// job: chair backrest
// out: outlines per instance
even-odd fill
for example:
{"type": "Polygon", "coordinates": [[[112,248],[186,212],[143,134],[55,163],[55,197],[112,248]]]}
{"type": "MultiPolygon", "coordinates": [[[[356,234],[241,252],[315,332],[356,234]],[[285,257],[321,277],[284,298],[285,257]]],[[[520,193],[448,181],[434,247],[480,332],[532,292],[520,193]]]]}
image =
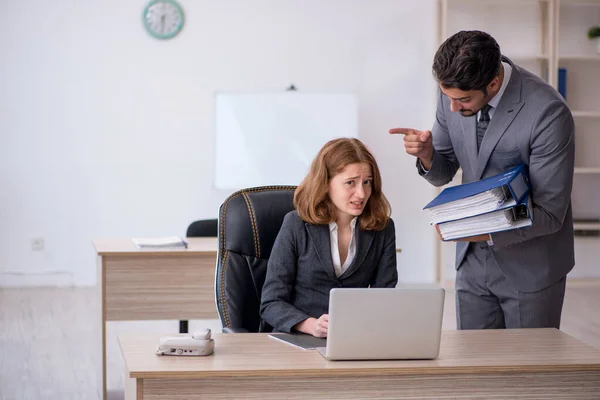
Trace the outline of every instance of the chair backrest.
{"type": "Polygon", "coordinates": [[[200,220],[192,222],[187,229],[186,237],[218,237],[218,219],[208,219],[206,220],[200,220]]]}
{"type": "Polygon", "coordinates": [[[217,310],[225,332],[230,331],[267,332],[273,329],[260,321],[260,299],[268,261],[274,242],[279,231],[285,215],[294,209],[293,198],[296,186],[266,186],[240,190],[227,198],[219,208],[219,232],[218,236],[219,248],[216,271],[215,292],[217,310]]]}

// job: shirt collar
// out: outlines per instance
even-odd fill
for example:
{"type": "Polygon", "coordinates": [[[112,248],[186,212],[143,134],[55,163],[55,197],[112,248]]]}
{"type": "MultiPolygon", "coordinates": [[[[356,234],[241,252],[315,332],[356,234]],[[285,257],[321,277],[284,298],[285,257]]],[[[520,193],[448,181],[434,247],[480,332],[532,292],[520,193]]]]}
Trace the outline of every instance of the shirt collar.
{"type": "Polygon", "coordinates": [[[502,64],[504,71],[503,81],[500,89],[496,95],[487,103],[495,109],[498,105],[509,83],[512,72],[512,68],[510,64],[503,61],[502,64]]]}
{"type": "MultiPolygon", "coordinates": [[[[337,224],[334,220],[334,222],[329,223],[329,230],[330,232],[337,231],[337,224]]],[[[357,217],[355,217],[351,220],[350,227],[351,225],[351,230],[353,231],[355,230],[355,226],[357,221],[357,217]]]]}

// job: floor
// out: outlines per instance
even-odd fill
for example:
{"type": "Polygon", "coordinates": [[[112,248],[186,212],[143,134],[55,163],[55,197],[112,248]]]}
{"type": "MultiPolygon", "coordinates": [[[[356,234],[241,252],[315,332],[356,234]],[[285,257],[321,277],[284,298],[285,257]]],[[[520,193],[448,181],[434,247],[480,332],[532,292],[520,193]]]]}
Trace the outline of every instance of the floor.
{"type": "MultiPolygon", "coordinates": [[[[99,301],[96,297],[97,291],[92,288],[36,288],[32,289],[0,289],[0,399],[7,400],[75,399],[80,400],[99,399],[100,377],[100,345],[101,341],[99,301]]],[[[563,312],[562,330],[595,347],[600,348],[600,284],[567,284],[567,292],[563,312]]],[[[122,398],[123,370],[116,337],[122,332],[150,331],[164,333],[176,333],[180,324],[176,321],[144,321],[140,322],[109,322],[107,329],[108,342],[107,346],[108,386],[111,400],[122,398]]],[[[443,324],[445,330],[455,329],[454,292],[448,289],[443,324]]],[[[220,331],[219,322],[212,321],[190,321],[190,331],[206,327],[220,331]]]]}

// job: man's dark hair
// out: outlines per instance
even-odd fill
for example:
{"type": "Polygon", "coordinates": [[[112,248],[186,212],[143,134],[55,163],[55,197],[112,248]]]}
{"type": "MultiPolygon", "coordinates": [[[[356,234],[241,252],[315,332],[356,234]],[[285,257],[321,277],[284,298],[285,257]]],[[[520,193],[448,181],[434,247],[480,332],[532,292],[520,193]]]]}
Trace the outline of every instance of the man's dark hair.
{"type": "Polygon", "coordinates": [[[501,54],[499,45],[493,37],[483,31],[460,31],[447,39],[440,47],[436,53],[432,67],[434,76],[443,87],[450,88],[456,88],[464,91],[475,90],[481,90],[487,95],[486,88],[493,78],[499,75],[501,62],[501,54]]]}

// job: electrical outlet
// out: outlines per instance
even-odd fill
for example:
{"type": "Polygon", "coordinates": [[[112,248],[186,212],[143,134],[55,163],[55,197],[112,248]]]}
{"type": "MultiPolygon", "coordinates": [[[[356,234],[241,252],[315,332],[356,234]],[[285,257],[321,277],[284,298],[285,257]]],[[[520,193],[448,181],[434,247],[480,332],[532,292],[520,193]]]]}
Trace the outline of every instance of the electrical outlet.
{"type": "Polygon", "coordinates": [[[30,240],[31,246],[31,250],[34,251],[42,251],[44,248],[44,238],[42,237],[39,237],[35,238],[31,238],[30,240]]]}

